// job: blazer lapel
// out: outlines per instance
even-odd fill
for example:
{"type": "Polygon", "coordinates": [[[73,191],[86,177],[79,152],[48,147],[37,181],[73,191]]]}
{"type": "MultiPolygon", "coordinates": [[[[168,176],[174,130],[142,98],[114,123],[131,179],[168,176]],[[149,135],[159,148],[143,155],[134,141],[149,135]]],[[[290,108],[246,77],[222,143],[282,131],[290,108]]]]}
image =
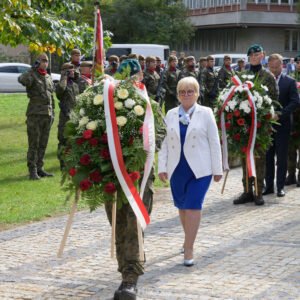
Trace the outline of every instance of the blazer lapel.
{"type": "Polygon", "coordinates": [[[196,103],[196,107],[194,111],[192,116],[191,121],[189,124],[186,135],[186,139],[190,133],[196,128],[197,122],[199,119],[199,118],[201,111],[201,106],[197,104],[196,103]]]}

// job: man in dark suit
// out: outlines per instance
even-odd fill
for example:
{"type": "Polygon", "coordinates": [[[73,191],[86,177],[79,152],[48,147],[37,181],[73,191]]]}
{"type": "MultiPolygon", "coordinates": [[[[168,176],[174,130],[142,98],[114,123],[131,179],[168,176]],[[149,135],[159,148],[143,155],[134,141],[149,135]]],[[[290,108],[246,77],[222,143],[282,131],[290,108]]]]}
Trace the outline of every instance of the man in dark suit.
{"type": "Polygon", "coordinates": [[[275,154],[277,159],[276,184],[278,197],[285,197],[284,186],[287,169],[288,149],[289,138],[291,127],[291,116],[293,112],[300,104],[300,102],[295,80],[287,75],[283,75],[282,72],[283,65],[282,56],[278,54],[273,54],[269,56],[268,64],[269,70],[275,75],[279,90],[279,100],[282,107],[280,112],[276,115],[275,119],[281,124],[273,126],[276,131],[273,134],[273,144],[266,153],[266,174],[265,178],[266,186],[263,195],[274,193],[275,159],[274,160],[275,154]]]}

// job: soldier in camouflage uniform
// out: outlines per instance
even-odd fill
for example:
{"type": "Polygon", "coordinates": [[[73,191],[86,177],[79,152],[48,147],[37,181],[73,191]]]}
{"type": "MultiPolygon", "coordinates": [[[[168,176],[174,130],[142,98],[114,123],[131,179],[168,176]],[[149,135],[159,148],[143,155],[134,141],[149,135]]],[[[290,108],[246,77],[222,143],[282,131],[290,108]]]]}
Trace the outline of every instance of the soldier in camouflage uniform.
{"type": "Polygon", "coordinates": [[[143,72],[145,71],[145,57],[143,55],[139,55],[138,58],[139,63],[143,72]]]}
{"type": "Polygon", "coordinates": [[[92,61],[82,61],[80,67],[80,76],[76,81],[76,77],[75,80],[78,85],[80,94],[83,93],[86,88],[92,84],[92,80],[91,79],[93,63],[92,61]]]}
{"type": "Polygon", "coordinates": [[[202,104],[202,105],[207,106],[213,108],[217,98],[218,94],[218,75],[216,71],[214,71],[214,65],[215,61],[213,57],[208,55],[207,60],[207,66],[205,70],[203,72],[202,80],[202,84],[204,91],[204,100],[202,104]]]}
{"type": "Polygon", "coordinates": [[[183,78],[188,77],[193,77],[196,79],[198,79],[198,72],[196,69],[196,61],[194,56],[189,56],[185,58],[185,66],[181,72],[179,74],[178,81],[183,78]]]}
{"type": "Polygon", "coordinates": [[[245,71],[245,59],[241,58],[237,60],[237,69],[236,67],[235,71],[238,75],[243,72],[245,71]]]}
{"type": "Polygon", "coordinates": [[[205,92],[203,82],[203,75],[205,68],[206,70],[207,64],[207,58],[205,57],[200,57],[199,62],[198,79],[198,81],[200,89],[200,104],[203,104],[204,102],[204,94],[205,92]]]}
{"type": "Polygon", "coordinates": [[[119,57],[115,55],[111,55],[108,59],[109,65],[105,70],[105,74],[107,74],[111,76],[113,76],[116,72],[119,66],[119,57]]]}
{"type": "MultiPolygon", "coordinates": [[[[286,179],[285,185],[289,185],[296,184],[300,188],[300,108],[298,108],[293,114],[292,130],[289,144],[288,155],[288,175],[286,179]],[[296,170],[298,167],[298,174],[296,179],[296,170]]],[[[300,80],[300,54],[293,60],[296,64],[296,68],[294,73],[288,74],[295,79],[299,84],[300,80]]],[[[298,87],[298,92],[300,96],[300,87],[298,87]]]]}
{"type": "MultiPolygon", "coordinates": [[[[253,192],[254,178],[249,178],[248,183],[248,188],[246,185],[246,161],[245,157],[242,161],[243,175],[243,179],[242,179],[244,191],[238,198],[232,202],[236,205],[254,201],[256,205],[264,205],[264,200],[262,194],[264,186],[265,169],[266,159],[266,153],[262,150],[255,159],[256,170],[257,180],[257,197],[253,192]]],[[[247,54],[249,57],[250,65],[250,69],[246,71],[246,74],[256,75],[254,80],[258,80],[262,84],[268,87],[268,94],[271,99],[278,101],[278,87],[275,80],[274,76],[267,70],[262,66],[261,62],[264,56],[262,46],[258,45],[252,45],[248,50],[247,54]]]]}
{"type": "Polygon", "coordinates": [[[156,57],[154,56],[150,56],[146,57],[146,69],[144,72],[144,76],[143,83],[145,84],[149,97],[157,101],[158,100],[157,96],[158,88],[160,81],[160,77],[155,70],[156,66],[156,57]]]}
{"type": "Polygon", "coordinates": [[[73,64],[75,68],[75,75],[76,73],[75,77],[79,78],[80,74],[80,67],[81,61],[80,63],[81,57],[81,51],[78,49],[76,48],[71,51],[71,61],[69,63],[73,64]]]}
{"type": "Polygon", "coordinates": [[[19,76],[18,81],[26,87],[27,94],[29,101],[26,114],[27,118],[26,122],[27,126],[28,143],[27,164],[29,171],[29,178],[32,180],[37,180],[41,177],[53,176],[53,175],[43,170],[44,161],[44,157],[49,137],[50,129],[54,119],[54,100],[53,95],[54,87],[51,76],[47,72],[46,70],[48,66],[48,58],[46,54],[41,54],[38,58],[36,66],[19,76]]]}
{"type": "MultiPolygon", "coordinates": [[[[118,264],[118,270],[122,275],[122,282],[117,291],[115,291],[114,298],[116,300],[120,300],[124,299],[129,300],[135,300],[137,291],[136,287],[139,276],[144,274],[145,255],[143,260],[140,259],[139,254],[137,223],[136,217],[130,205],[124,203],[121,209],[117,209],[116,222],[116,253],[118,264]]],[[[145,187],[145,191],[142,200],[149,214],[152,212],[153,198],[154,167],[153,167],[145,187]]],[[[123,73],[129,67],[131,71],[130,76],[136,75],[139,81],[144,77],[140,66],[137,60],[132,59],[128,59],[123,61],[118,70],[117,73],[123,73]]],[[[105,205],[107,216],[110,222],[112,221],[112,203],[108,201],[105,205]]],[[[156,146],[158,147],[160,142],[164,137],[164,132],[162,132],[159,137],[156,137],[156,146]]],[[[119,193],[116,197],[120,197],[119,193]]]]}
{"type": "Polygon", "coordinates": [[[218,79],[219,89],[222,90],[224,89],[231,80],[231,76],[232,78],[235,74],[235,72],[231,67],[231,63],[232,61],[230,56],[229,55],[225,55],[224,58],[224,63],[218,73],[218,79]]]}
{"type": "Polygon", "coordinates": [[[185,66],[185,54],[184,52],[180,52],[180,55],[178,60],[178,64],[177,66],[179,70],[183,70],[185,66]]]}
{"type": "Polygon", "coordinates": [[[164,99],[165,107],[165,113],[166,113],[171,109],[178,106],[179,103],[177,97],[177,91],[176,89],[179,75],[180,71],[176,68],[177,62],[178,64],[177,57],[175,56],[170,56],[168,59],[168,69],[164,72],[162,85],[165,91],[166,91],[164,99]]]}
{"type": "Polygon", "coordinates": [[[79,89],[78,85],[75,81],[75,71],[74,64],[66,63],[62,65],[61,78],[56,88],[56,95],[59,101],[60,112],[59,116],[58,131],[58,142],[59,140],[58,146],[57,155],[60,162],[60,167],[62,171],[65,165],[63,159],[63,152],[66,145],[66,139],[64,135],[65,124],[69,121],[71,111],[75,105],[76,101],[76,97],[79,93],[79,89]]]}

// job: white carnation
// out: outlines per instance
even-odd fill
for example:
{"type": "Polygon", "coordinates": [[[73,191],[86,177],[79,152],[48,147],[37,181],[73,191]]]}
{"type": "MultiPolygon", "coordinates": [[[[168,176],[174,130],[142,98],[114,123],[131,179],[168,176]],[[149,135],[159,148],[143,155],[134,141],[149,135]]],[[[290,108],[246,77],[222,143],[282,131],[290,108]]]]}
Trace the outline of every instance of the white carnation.
{"type": "Polygon", "coordinates": [[[131,109],[136,103],[133,99],[129,98],[124,102],[126,108],[127,108],[131,109]]]}
{"type": "Polygon", "coordinates": [[[248,75],[248,78],[249,80],[254,79],[255,75],[248,75]]]}
{"type": "Polygon", "coordinates": [[[263,97],[264,101],[268,104],[271,105],[272,101],[272,99],[268,96],[267,95],[263,97]]]}
{"type": "Polygon", "coordinates": [[[268,87],[264,85],[261,84],[261,86],[267,93],[269,91],[268,87]]]}
{"type": "Polygon", "coordinates": [[[138,105],[137,104],[134,108],[134,111],[137,116],[142,116],[144,113],[145,112],[142,106],[138,105]]]}
{"type": "Polygon", "coordinates": [[[119,89],[117,92],[117,94],[118,98],[123,99],[125,100],[129,95],[129,93],[127,89],[121,88],[123,89],[119,89]]]}
{"type": "Polygon", "coordinates": [[[248,75],[244,74],[240,76],[244,79],[248,78],[247,77],[247,76],[248,75]]]}
{"type": "Polygon", "coordinates": [[[101,105],[103,103],[104,99],[103,100],[103,95],[99,94],[95,96],[93,101],[94,105],[101,105]]]}
{"type": "Polygon", "coordinates": [[[237,104],[237,101],[236,100],[232,100],[227,103],[229,104],[227,104],[232,111],[234,110],[237,104]]]}
{"type": "Polygon", "coordinates": [[[90,130],[96,130],[98,123],[97,121],[91,121],[87,123],[86,128],[90,130]]]}
{"type": "Polygon", "coordinates": [[[85,115],[85,111],[84,108],[81,108],[79,112],[80,115],[83,116],[85,115]]]}
{"type": "Polygon", "coordinates": [[[116,110],[119,110],[123,108],[123,103],[119,101],[115,103],[114,102],[114,106],[116,110]]]}
{"type": "Polygon", "coordinates": [[[117,122],[117,123],[120,127],[124,126],[127,122],[127,118],[123,116],[120,116],[116,118],[117,122]]]}
{"type": "Polygon", "coordinates": [[[244,112],[248,114],[249,112],[250,114],[251,110],[249,106],[248,100],[244,100],[246,101],[242,101],[239,106],[239,109],[244,111],[244,112]]]}
{"type": "Polygon", "coordinates": [[[81,127],[86,125],[89,121],[89,118],[86,116],[85,116],[81,118],[79,122],[79,126],[81,127]]]}

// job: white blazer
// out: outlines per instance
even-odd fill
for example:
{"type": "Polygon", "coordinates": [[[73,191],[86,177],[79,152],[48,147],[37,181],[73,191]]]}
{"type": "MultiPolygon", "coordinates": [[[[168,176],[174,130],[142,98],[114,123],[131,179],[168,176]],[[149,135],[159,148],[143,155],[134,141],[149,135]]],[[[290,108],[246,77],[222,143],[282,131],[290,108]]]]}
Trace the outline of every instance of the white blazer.
{"type": "MultiPolygon", "coordinates": [[[[214,115],[210,108],[196,104],[196,107],[194,111],[186,133],[185,142],[183,146],[184,155],[196,178],[198,178],[210,175],[223,175],[221,149],[218,131],[214,115]]],[[[165,119],[167,127],[167,134],[163,141],[161,149],[158,155],[158,173],[167,172],[169,180],[180,160],[181,148],[180,136],[179,113],[179,106],[167,112],[165,119]]]]}

